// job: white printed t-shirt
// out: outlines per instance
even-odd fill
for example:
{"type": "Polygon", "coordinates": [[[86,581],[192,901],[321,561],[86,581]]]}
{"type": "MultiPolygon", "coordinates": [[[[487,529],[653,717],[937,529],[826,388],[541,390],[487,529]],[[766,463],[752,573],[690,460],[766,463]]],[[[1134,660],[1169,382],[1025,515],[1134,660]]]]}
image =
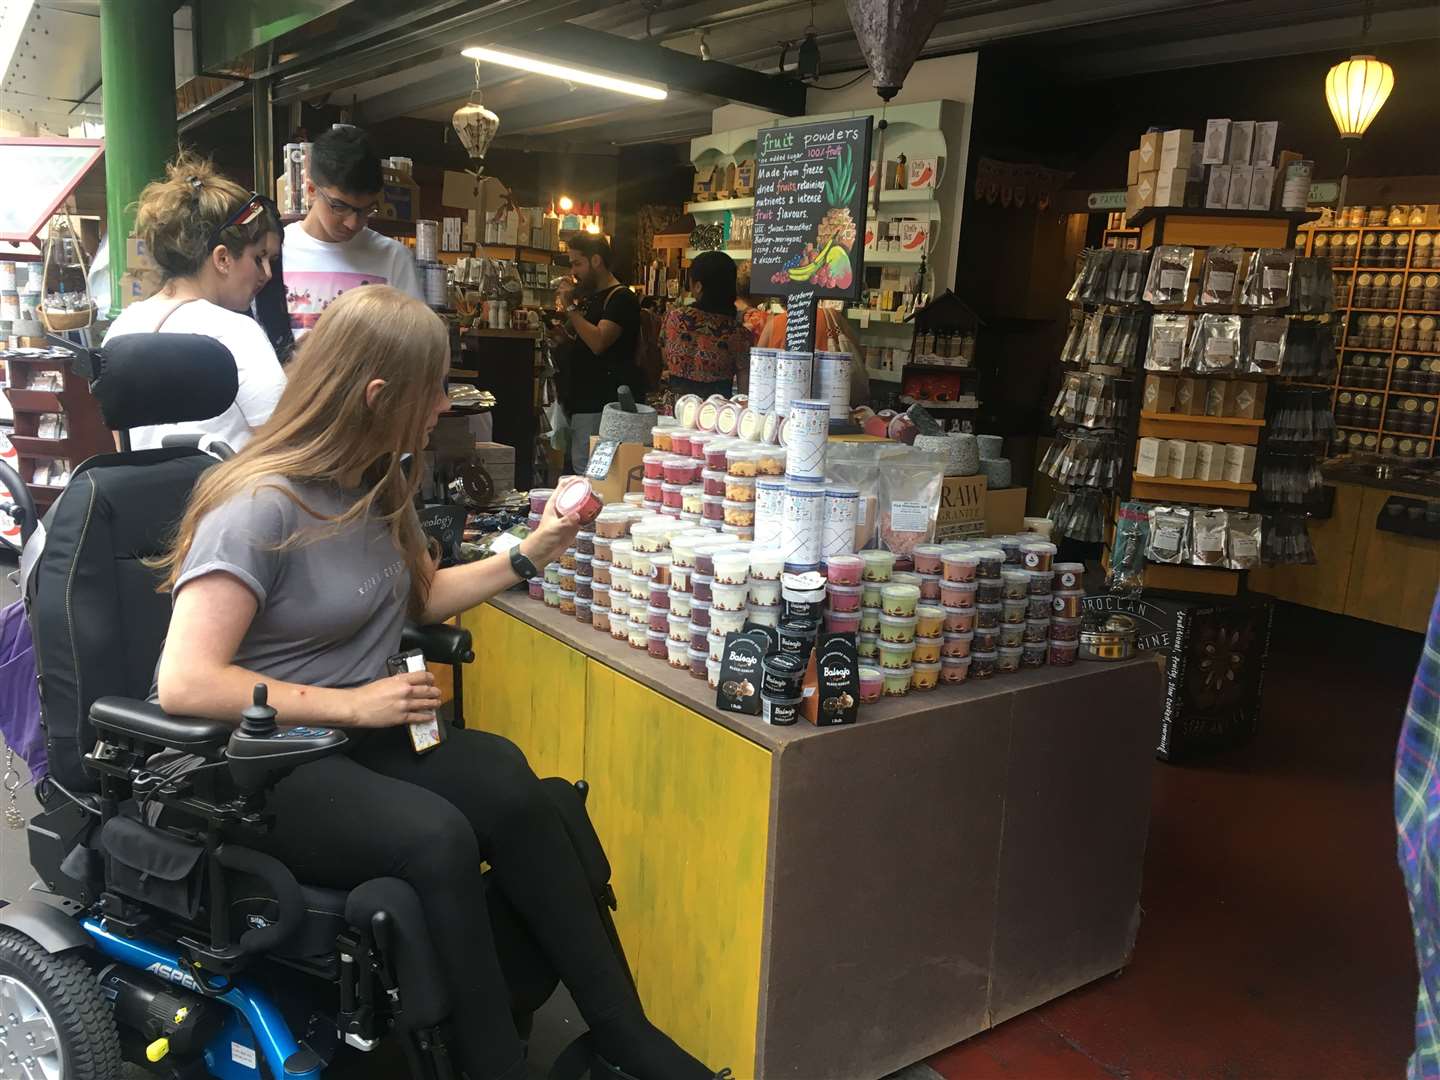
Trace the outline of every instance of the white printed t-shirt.
{"type": "Polygon", "coordinates": [[[346,243],[332,243],[316,239],[304,230],[302,222],[294,222],[284,228],[283,269],[292,329],[297,339],[312,327],[329,304],[346,290],[368,284],[388,284],[423,301],[424,297],[412,252],[403,244],[366,227],[346,243]]]}
{"type": "Polygon", "coordinates": [[[209,420],[130,428],[131,447],[135,450],[159,448],[165,435],[201,433],[226,444],[238,452],[270,417],[286,385],[286,378],[266,333],[254,319],[199,298],[176,306],[175,300],[160,294],[126,307],[108,330],[104,342],[129,334],[155,332],[158,324],[162,333],[197,334],[214,338],[229,349],[237,368],[238,388],[235,400],[224,413],[209,420]]]}

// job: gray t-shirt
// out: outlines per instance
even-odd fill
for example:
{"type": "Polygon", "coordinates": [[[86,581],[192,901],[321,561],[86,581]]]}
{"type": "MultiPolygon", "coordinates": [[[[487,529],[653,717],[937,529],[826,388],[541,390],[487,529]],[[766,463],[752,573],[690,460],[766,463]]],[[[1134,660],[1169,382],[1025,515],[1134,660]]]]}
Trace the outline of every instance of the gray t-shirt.
{"type": "Polygon", "coordinates": [[[320,687],[354,687],[385,676],[386,659],[399,651],[410,586],[408,567],[384,523],[374,516],[333,535],[325,535],[331,524],[312,517],[276,486],[295,492],[306,505],[325,515],[337,515],[352,507],[359,495],[325,483],[297,483],[276,476],[260,482],[253,494],[234,498],[202,518],[177,580],[176,593],[188,582],[215,571],[230,573],[253,591],[259,607],[233,661],[238,666],[279,680],[320,687]],[[300,530],[316,530],[318,539],[278,551],[277,546],[300,530]]]}

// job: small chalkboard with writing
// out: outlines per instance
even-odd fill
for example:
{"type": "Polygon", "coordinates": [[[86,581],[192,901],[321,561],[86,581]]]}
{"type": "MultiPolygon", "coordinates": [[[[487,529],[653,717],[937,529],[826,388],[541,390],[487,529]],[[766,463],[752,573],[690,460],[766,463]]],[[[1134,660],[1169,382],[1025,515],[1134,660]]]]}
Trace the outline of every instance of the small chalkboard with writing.
{"type": "Polygon", "coordinates": [[[786,319],[786,350],[811,352],[814,348],[816,295],[813,288],[802,292],[791,293],[786,299],[787,312],[786,319]]]}
{"type": "Polygon", "coordinates": [[[753,227],[751,289],[756,294],[786,295],[813,290],[817,298],[854,299],[863,290],[863,260],[872,117],[864,116],[761,129],[758,133],[753,227]]]}
{"type": "Polygon", "coordinates": [[[595,446],[590,456],[585,475],[591,480],[603,480],[608,477],[619,443],[615,440],[601,440],[595,446]]]}

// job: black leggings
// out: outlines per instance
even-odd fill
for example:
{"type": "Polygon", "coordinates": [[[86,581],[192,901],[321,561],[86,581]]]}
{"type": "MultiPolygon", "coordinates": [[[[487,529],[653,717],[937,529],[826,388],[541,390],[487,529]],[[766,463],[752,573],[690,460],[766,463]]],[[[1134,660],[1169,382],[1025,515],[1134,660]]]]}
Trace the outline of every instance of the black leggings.
{"type": "Polygon", "coordinates": [[[416,756],[402,728],[365,733],[350,756],[336,755],[299,768],[276,787],[268,803],[278,822],[262,844],[308,884],[345,890],[378,876],[396,876],[410,883],[419,895],[452,1003],[456,1050],[472,1080],[523,1076],[523,1049],[509,1010],[509,998],[485,908],[480,862],[490,863],[496,881],[571,992],[591,1028],[640,1007],[602,923],[590,887],[563,822],[520,750],[506,739],[484,732],[449,730],[438,749],[416,756]]]}

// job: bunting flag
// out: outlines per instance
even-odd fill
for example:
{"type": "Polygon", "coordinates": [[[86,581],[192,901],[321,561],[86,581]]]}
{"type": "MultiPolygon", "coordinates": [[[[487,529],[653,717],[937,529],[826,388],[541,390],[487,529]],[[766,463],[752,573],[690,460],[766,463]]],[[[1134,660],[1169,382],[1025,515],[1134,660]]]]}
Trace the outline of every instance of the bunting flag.
{"type": "Polygon", "coordinates": [[[1041,211],[1046,210],[1074,173],[1031,164],[1005,162],[981,157],[975,165],[974,198],[992,204],[998,203],[1006,209],[1023,209],[1031,205],[1041,211]]]}

